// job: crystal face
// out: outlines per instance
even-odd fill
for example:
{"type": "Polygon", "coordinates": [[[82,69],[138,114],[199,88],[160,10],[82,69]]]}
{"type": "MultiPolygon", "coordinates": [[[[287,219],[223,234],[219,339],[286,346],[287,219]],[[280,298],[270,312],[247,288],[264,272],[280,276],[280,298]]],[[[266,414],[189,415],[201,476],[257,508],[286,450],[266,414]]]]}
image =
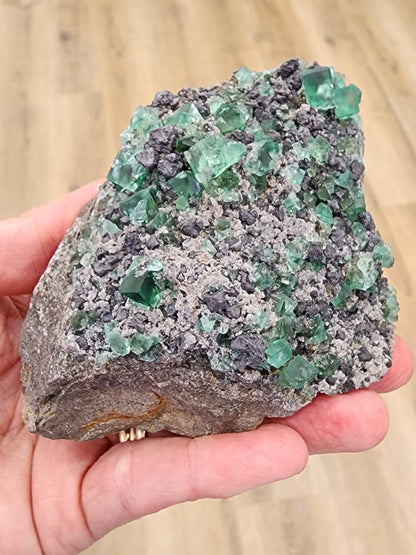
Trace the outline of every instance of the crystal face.
{"type": "Polygon", "coordinates": [[[147,308],[155,308],[158,304],[161,298],[162,294],[158,285],[155,280],[154,275],[152,271],[146,271],[138,276],[133,269],[124,279],[120,285],[120,292],[126,297],[134,301],[147,308]]]}
{"type": "Polygon", "coordinates": [[[261,140],[255,142],[245,161],[245,165],[251,173],[256,176],[263,176],[273,170],[277,158],[280,152],[280,148],[279,145],[272,141],[268,140],[261,140]]]}
{"type": "Polygon", "coordinates": [[[278,383],[283,386],[295,389],[299,389],[319,372],[319,368],[310,363],[301,355],[296,355],[288,365],[283,368],[277,380],[278,383]]]}
{"type": "Polygon", "coordinates": [[[309,105],[316,108],[328,109],[335,107],[334,98],[334,86],[331,68],[327,67],[319,67],[305,70],[302,74],[302,82],[304,87],[306,100],[309,105]]]}
{"type": "Polygon", "coordinates": [[[189,164],[195,176],[200,183],[205,184],[211,179],[217,177],[243,157],[246,152],[246,147],[240,143],[225,138],[219,134],[213,134],[206,137],[195,144],[185,153],[185,157],[189,164]]]}
{"type": "Polygon", "coordinates": [[[270,344],[266,350],[267,361],[272,367],[276,368],[280,368],[289,361],[292,357],[292,350],[290,345],[288,341],[284,339],[279,339],[274,341],[270,344]]]}
{"type": "Polygon", "coordinates": [[[359,110],[359,104],[361,100],[361,91],[354,84],[348,85],[350,86],[335,89],[334,99],[335,101],[335,116],[342,120],[348,119],[358,114],[359,110]]]}

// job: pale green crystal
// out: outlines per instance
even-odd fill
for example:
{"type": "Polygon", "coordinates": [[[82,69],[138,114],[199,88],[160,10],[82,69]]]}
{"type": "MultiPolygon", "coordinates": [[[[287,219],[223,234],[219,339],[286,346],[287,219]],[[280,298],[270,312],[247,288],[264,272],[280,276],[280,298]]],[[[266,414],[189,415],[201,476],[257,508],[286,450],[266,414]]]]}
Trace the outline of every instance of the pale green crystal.
{"type": "Polygon", "coordinates": [[[242,103],[222,102],[218,104],[211,103],[210,106],[211,110],[214,115],[214,121],[216,126],[220,129],[221,133],[225,134],[238,129],[244,129],[245,123],[249,119],[250,115],[246,106],[242,103]]]}
{"type": "Polygon", "coordinates": [[[101,228],[103,235],[107,234],[109,235],[113,235],[119,232],[120,228],[114,223],[110,220],[104,218],[101,228]]]}
{"type": "Polygon", "coordinates": [[[148,173],[145,167],[136,160],[132,151],[127,149],[121,149],[114,160],[113,164],[108,173],[107,179],[121,188],[133,192],[140,188],[144,182],[148,173]]]}
{"type": "Polygon", "coordinates": [[[394,263],[394,258],[392,255],[391,247],[387,244],[381,241],[376,244],[373,251],[373,255],[374,259],[380,261],[383,267],[388,268],[392,267],[394,263]]]}
{"type": "Polygon", "coordinates": [[[326,224],[332,224],[333,222],[333,215],[331,210],[327,204],[323,203],[319,203],[315,208],[315,212],[319,220],[326,224]]]}
{"type": "Polygon", "coordinates": [[[137,355],[141,355],[149,351],[151,348],[160,343],[159,337],[155,336],[151,336],[147,337],[139,333],[135,333],[130,340],[130,345],[131,351],[137,355]]]}
{"type": "Polygon", "coordinates": [[[174,112],[166,118],[166,125],[175,125],[182,128],[187,129],[191,124],[196,123],[200,123],[204,121],[203,117],[201,115],[196,106],[193,102],[188,102],[179,108],[174,112]]]}
{"type": "Polygon", "coordinates": [[[352,289],[367,290],[374,284],[379,275],[379,273],[371,253],[364,252],[357,255],[348,263],[345,279],[346,284],[352,289]]]}
{"type": "Polygon", "coordinates": [[[185,157],[189,164],[196,178],[200,183],[205,184],[211,179],[217,177],[227,169],[240,160],[246,152],[246,147],[241,143],[224,138],[221,134],[212,134],[199,141],[194,145],[185,153],[185,157]]]}
{"type": "Polygon", "coordinates": [[[307,140],[307,148],[309,149],[310,155],[314,158],[321,164],[325,164],[328,162],[328,158],[330,150],[330,146],[329,142],[320,135],[314,137],[309,137],[307,140]]]}
{"type": "Polygon", "coordinates": [[[219,241],[221,241],[228,237],[230,233],[230,223],[226,218],[222,218],[220,219],[219,219],[214,229],[214,234],[215,238],[219,241]]]}
{"type": "Polygon", "coordinates": [[[387,322],[392,323],[396,321],[398,317],[399,305],[397,299],[396,293],[394,288],[388,284],[381,292],[382,297],[384,301],[383,314],[387,322]]]}
{"type": "Polygon", "coordinates": [[[295,389],[299,389],[319,372],[319,368],[310,363],[301,355],[296,355],[282,370],[276,382],[283,386],[295,389]]]}
{"type": "Polygon", "coordinates": [[[259,309],[254,315],[251,324],[252,327],[257,329],[261,331],[268,329],[270,326],[270,319],[268,313],[263,310],[259,309]]]}
{"type": "Polygon", "coordinates": [[[245,87],[250,85],[262,74],[259,72],[253,71],[249,69],[250,68],[244,66],[234,73],[237,79],[238,85],[241,87],[245,87]]]}
{"type": "Polygon", "coordinates": [[[292,164],[281,169],[281,174],[293,185],[295,190],[298,191],[300,190],[300,186],[303,180],[305,173],[305,171],[300,168],[297,164],[292,164]]]}
{"type": "Polygon", "coordinates": [[[284,339],[277,339],[268,346],[266,350],[266,359],[269,365],[275,368],[280,368],[289,361],[292,357],[292,350],[290,345],[288,341],[284,339]]]}
{"type": "Polygon", "coordinates": [[[126,200],[121,203],[120,207],[123,213],[129,218],[132,223],[141,223],[150,221],[157,215],[157,205],[154,196],[154,192],[151,188],[146,188],[134,194],[126,200]]]}
{"type": "Polygon", "coordinates": [[[351,118],[359,113],[359,104],[361,100],[361,90],[353,84],[340,88],[336,88],[334,96],[335,106],[335,116],[342,120],[351,118]]]}
{"type": "Polygon", "coordinates": [[[274,308],[277,316],[288,316],[293,315],[293,312],[298,303],[282,292],[278,292],[273,298],[274,302],[274,308]]]}
{"type": "Polygon", "coordinates": [[[334,99],[334,86],[331,68],[323,66],[304,70],[301,74],[301,78],[305,93],[306,101],[309,105],[316,108],[327,109],[333,108],[335,106],[334,99]]]}
{"type": "Polygon", "coordinates": [[[185,211],[189,210],[189,204],[186,196],[180,195],[176,200],[175,202],[175,206],[178,211],[185,211]]]}
{"type": "Polygon", "coordinates": [[[280,153],[280,146],[276,143],[270,140],[262,140],[253,143],[252,147],[246,158],[244,165],[250,173],[256,176],[263,176],[273,170],[275,165],[276,160],[280,153]]]}
{"type": "Polygon", "coordinates": [[[296,213],[301,207],[301,203],[298,196],[293,192],[290,192],[285,200],[284,199],[283,205],[286,211],[289,215],[292,215],[296,213]]]}
{"type": "Polygon", "coordinates": [[[105,340],[110,347],[112,351],[116,354],[120,356],[126,356],[130,351],[130,344],[129,340],[121,336],[116,328],[116,324],[112,322],[104,323],[105,340]]]}
{"type": "Polygon", "coordinates": [[[319,369],[319,375],[323,377],[328,377],[334,374],[334,372],[338,369],[341,364],[341,361],[336,354],[328,353],[319,356],[313,360],[313,364],[319,369]]]}
{"type": "Polygon", "coordinates": [[[208,315],[203,315],[199,318],[198,323],[198,325],[199,329],[207,333],[211,333],[213,330],[216,323],[216,319],[208,315]]]}

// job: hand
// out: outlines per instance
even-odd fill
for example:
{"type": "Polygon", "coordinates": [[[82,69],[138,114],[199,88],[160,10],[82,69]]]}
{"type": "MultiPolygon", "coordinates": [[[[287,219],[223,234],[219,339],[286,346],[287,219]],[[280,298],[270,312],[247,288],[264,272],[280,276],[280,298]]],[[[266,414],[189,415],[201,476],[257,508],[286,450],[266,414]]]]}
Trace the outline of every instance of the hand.
{"type": "Polygon", "coordinates": [[[402,386],[410,377],[412,370],[411,354],[404,341],[397,337],[392,366],[381,382],[367,389],[333,397],[319,396],[308,406],[287,419],[268,419],[256,431],[191,439],[167,434],[153,434],[145,440],[120,444],[113,437],[81,443],[64,440],[51,440],[28,433],[21,420],[22,396],[19,377],[20,365],[18,354],[19,331],[28,305],[30,294],[67,228],[73,221],[81,206],[97,192],[99,182],[94,182],[56,202],[31,211],[18,218],[0,222],[0,518],[3,528],[0,538],[0,553],[48,554],[77,553],[119,525],[177,503],[207,497],[228,497],[270,482],[290,477],[304,469],[308,454],[365,450],[377,444],[385,435],[388,425],[387,409],[378,394],[402,386]]]}

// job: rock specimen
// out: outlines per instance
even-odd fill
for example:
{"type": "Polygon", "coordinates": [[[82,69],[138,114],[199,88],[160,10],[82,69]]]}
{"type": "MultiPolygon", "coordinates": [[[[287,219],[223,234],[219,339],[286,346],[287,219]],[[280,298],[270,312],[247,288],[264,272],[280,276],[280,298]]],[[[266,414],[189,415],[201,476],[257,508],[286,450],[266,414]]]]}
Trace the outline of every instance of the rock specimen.
{"type": "Polygon", "coordinates": [[[382,267],[394,263],[390,249],[381,239],[366,208],[363,193],[363,137],[358,113],[361,91],[333,69],[291,59],[272,71],[255,72],[243,67],[221,86],[157,93],[151,105],[137,108],[121,138],[123,144],[97,197],[86,206],[62,242],[34,292],[21,337],[22,379],[25,398],[24,418],[29,430],[51,438],[92,439],[135,426],[151,431],[165,429],[188,436],[254,429],[266,417],[291,415],[321,393],[330,395],[364,387],[381,378],[389,367],[398,307],[394,291],[382,275],[382,267]]]}

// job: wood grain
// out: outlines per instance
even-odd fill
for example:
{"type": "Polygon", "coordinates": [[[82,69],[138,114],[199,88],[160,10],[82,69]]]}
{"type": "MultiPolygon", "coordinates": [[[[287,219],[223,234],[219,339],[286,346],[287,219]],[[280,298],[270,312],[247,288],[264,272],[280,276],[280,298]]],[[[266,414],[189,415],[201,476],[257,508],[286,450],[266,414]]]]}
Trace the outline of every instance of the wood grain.
{"type": "MultiPolygon", "coordinates": [[[[157,90],[214,84],[244,64],[254,69],[273,67],[294,56],[335,66],[363,90],[362,114],[366,140],[366,192],[368,204],[384,237],[392,244],[397,263],[388,273],[402,303],[398,330],[415,348],[416,306],[415,284],[416,262],[415,236],[416,226],[416,3],[409,0],[117,0],[0,0],[0,217],[10,217],[105,174],[118,147],[118,136],[136,105],[149,102],[157,90]]],[[[228,500],[205,500],[173,507],[115,531],[84,552],[90,555],[108,554],[237,555],[282,553],[296,555],[414,555],[416,551],[416,470],[416,423],[415,382],[385,398],[391,412],[391,432],[381,445],[366,454],[315,456],[300,477],[267,486],[228,500]]]]}

